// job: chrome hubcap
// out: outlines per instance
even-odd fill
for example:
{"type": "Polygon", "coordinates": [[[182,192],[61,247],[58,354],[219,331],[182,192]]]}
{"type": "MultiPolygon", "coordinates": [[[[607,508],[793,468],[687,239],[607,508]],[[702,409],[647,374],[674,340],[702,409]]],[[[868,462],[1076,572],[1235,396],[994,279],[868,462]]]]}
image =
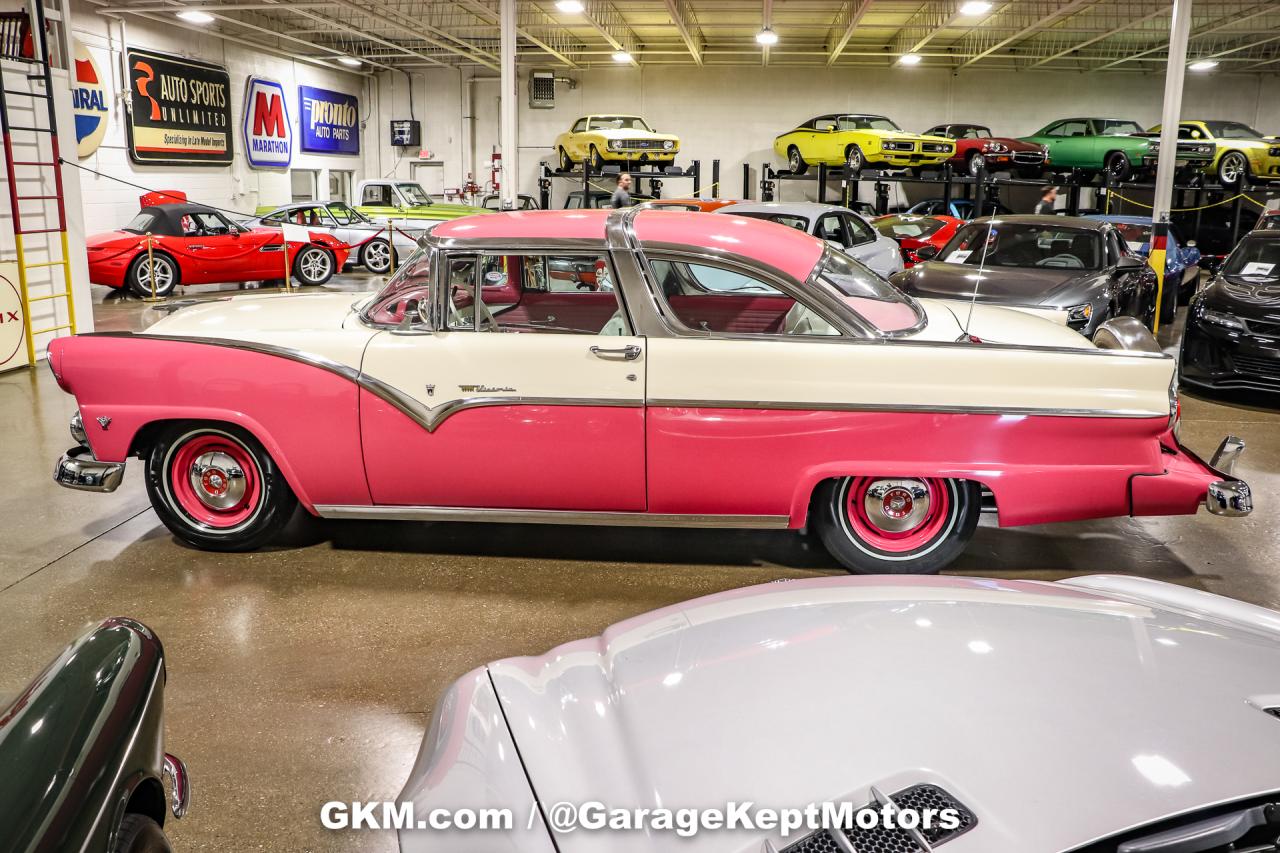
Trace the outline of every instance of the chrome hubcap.
{"type": "Polygon", "coordinates": [[[304,257],[301,265],[301,269],[305,277],[309,280],[318,280],[328,274],[329,266],[327,254],[320,250],[309,250],[304,257]]]}
{"type": "Polygon", "coordinates": [[[387,268],[389,261],[390,250],[386,244],[380,241],[375,241],[369,245],[366,251],[366,266],[374,268],[374,271],[381,271],[387,268]]]}
{"type": "Polygon", "coordinates": [[[895,533],[908,531],[920,525],[928,515],[930,504],[930,495],[927,487],[922,481],[914,479],[886,479],[873,482],[864,496],[864,509],[869,520],[880,529],[895,533]]]}
{"type": "Polygon", "coordinates": [[[190,474],[190,481],[195,494],[201,502],[214,509],[228,509],[234,507],[243,499],[246,488],[245,473],[232,457],[225,453],[215,451],[203,454],[192,463],[190,474]]]}
{"type": "Polygon", "coordinates": [[[985,158],[981,155],[974,155],[970,161],[970,171],[972,175],[976,176],[985,165],[985,158]]]}

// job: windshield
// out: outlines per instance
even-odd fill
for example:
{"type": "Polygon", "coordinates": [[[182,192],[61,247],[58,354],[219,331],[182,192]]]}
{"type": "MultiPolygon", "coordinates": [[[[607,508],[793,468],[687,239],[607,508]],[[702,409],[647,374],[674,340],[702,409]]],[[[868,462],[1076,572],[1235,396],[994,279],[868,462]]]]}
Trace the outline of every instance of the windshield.
{"type": "Polygon", "coordinates": [[[1223,270],[1224,275],[1258,280],[1273,281],[1280,279],[1280,240],[1269,238],[1264,239],[1247,237],[1230,256],[1223,270]]]}
{"type": "Polygon", "coordinates": [[[1209,121],[1204,123],[1214,137],[1230,139],[1252,139],[1261,138],[1263,135],[1252,128],[1242,123],[1227,121],[1209,121]]]}
{"type": "Polygon", "coordinates": [[[614,130],[621,129],[651,131],[651,129],[642,118],[634,116],[598,116],[590,118],[589,129],[596,130],[614,130]]]}
{"type": "Polygon", "coordinates": [[[888,333],[901,332],[915,328],[925,316],[918,304],[891,284],[854,259],[835,249],[828,248],[819,262],[815,281],[834,290],[852,310],[881,332],[888,333]]]}
{"type": "Polygon", "coordinates": [[[331,202],[327,204],[327,209],[329,213],[339,225],[364,224],[371,224],[372,220],[342,202],[331,202]]]}
{"type": "Polygon", "coordinates": [[[1079,229],[1044,226],[1032,223],[1013,223],[997,221],[970,223],[961,228],[939,255],[940,260],[948,263],[992,267],[1033,268],[1054,268],[1096,270],[1101,268],[1103,255],[1101,238],[1097,232],[1079,229]]]}
{"type": "Polygon", "coordinates": [[[864,130],[868,129],[890,131],[900,131],[899,127],[888,118],[880,116],[854,115],[841,115],[836,118],[838,130],[864,130]]]}
{"type": "Polygon", "coordinates": [[[1099,134],[1104,135],[1135,135],[1143,133],[1141,126],[1137,123],[1132,121],[1099,119],[1095,121],[1099,134]]]}
{"type": "Polygon", "coordinates": [[[419,184],[411,182],[397,183],[398,188],[410,205],[416,207],[432,205],[434,203],[430,196],[425,192],[419,184]]]}
{"type": "Polygon", "coordinates": [[[399,325],[407,321],[410,325],[419,322],[419,309],[429,305],[431,283],[430,256],[426,250],[419,248],[405,262],[399,270],[367,305],[361,316],[368,323],[399,325]]]}
{"type": "Polygon", "coordinates": [[[778,223],[808,233],[809,218],[795,214],[781,213],[762,211],[750,211],[738,213],[735,209],[732,213],[746,217],[778,223]]]}
{"type": "Polygon", "coordinates": [[[991,138],[991,133],[988,128],[980,126],[953,126],[952,130],[956,138],[969,139],[991,138]]]}
{"type": "Polygon", "coordinates": [[[893,216],[877,220],[872,223],[880,234],[896,239],[911,238],[921,239],[929,237],[943,228],[947,224],[942,220],[932,217],[893,216]]]}

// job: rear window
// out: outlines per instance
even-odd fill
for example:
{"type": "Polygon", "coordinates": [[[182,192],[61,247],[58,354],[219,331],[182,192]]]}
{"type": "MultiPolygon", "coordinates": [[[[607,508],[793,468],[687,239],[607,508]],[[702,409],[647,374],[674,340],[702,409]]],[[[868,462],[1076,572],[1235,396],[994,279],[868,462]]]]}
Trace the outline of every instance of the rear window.
{"type": "Polygon", "coordinates": [[[122,230],[133,233],[144,234],[149,231],[154,232],[156,229],[156,224],[159,218],[154,212],[143,210],[136,215],[129,223],[124,226],[122,230]]]}
{"type": "Polygon", "coordinates": [[[808,232],[809,222],[808,218],[793,214],[789,214],[762,212],[747,212],[739,213],[732,211],[737,215],[774,222],[794,228],[803,232],[808,232]]]}
{"type": "Polygon", "coordinates": [[[897,239],[909,238],[924,239],[934,234],[945,226],[945,222],[933,217],[891,217],[873,222],[874,226],[882,235],[897,239]]]}

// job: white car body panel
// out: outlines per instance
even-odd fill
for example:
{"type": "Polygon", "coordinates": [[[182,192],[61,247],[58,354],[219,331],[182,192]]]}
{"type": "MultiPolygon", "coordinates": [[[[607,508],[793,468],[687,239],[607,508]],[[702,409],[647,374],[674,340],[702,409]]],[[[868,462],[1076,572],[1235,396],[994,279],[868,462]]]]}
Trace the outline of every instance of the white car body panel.
{"type": "MultiPolygon", "coordinates": [[[[1277,614],[1151,580],[1094,578],[1060,584],[960,578],[841,577],[770,584],[718,594],[621,622],[598,636],[560,646],[541,656],[500,661],[487,667],[533,787],[542,803],[598,801],[613,807],[707,807],[738,800],[778,809],[845,799],[858,807],[870,801],[872,785],[888,793],[919,783],[938,784],[977,815],[975,828],[944,843],[947,853],[1049,853],[1063,851],[1165,818],[1280,789],[1280,720],[1261,710],[1276,698],[1280,651],[1277,614]]],[[[620,853],[673,849],[698,853],[756,853],[796,842],[776,830],[704,831],[689,840],[659,833],[578,831],[556,834],[559,853],[620,853]]],[[[448,708],[435,725],[479,739],[468,708],[448,708]]],[[[475,833],[466,848],[477,853],[513,849],[501,834],[475,833]]],[[[402,795],[420,810],[434,805],[416,770],[402,795]]],[[[431,764],[436,778],[474,774],[472,765],[446,757],[431,764]]],[[[428,833],[401,833],[403,853],[436,850],[428,833]]],[[[418,765],[428,761],[435,745],[427,742],[418,765]]]]}

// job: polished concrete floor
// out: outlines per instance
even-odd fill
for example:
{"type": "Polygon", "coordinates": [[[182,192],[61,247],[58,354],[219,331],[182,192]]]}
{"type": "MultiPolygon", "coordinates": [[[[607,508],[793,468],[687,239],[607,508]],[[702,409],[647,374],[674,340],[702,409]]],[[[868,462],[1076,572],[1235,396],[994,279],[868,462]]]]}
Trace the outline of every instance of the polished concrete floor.
{"type": "MultiPolygon", "coordinates": [[[[61,490],[49,480],[53,462],[71,443],[66,426],[75,406],[43,367],[0,375],[0,537],[0,701],[15,695],[66,643],[103,617],[126,614],[152,626],[164,640],[168,658],[167,748],[189,762],[196,794],[190,815],[169,828],[179,851],[394,851],[390,834],[329,832],[320,827],[319,808],[324,801],[395,797],[410,768],[435,698],[451,680],[488,661],[510,655],[538,654],[561,642],[597,633],[619,619],[702,594],[782,578],[841,573],[828,556],[797,534],[490,525],[323,522],[299,516],[275,548],[232,556],[199,552],[177,544],[150,511],[135,463],[116,494],[98,495],[61,490]]],[[[984,525],[953,572],[1007,578],[1055,579],[1092,572],[1131,573],[1199,587],[1280,608],[1280,537],[1274,507],[1280,488],[1280,413],[1184,397],[1183,442],[1205,456],[1230,432],[1249,444],[1238,470],[1253,486],[1257,509],[1247,520],[1207,516],[1105,521],[1009,530],[984,525]]],[[[101,293],[94,311],[101,329],[137,329],[153,319],[142,303],[101,293]]],[[[331,287],[354,290],[367,286],[360,276],[344,276],[331,287]]]]}

